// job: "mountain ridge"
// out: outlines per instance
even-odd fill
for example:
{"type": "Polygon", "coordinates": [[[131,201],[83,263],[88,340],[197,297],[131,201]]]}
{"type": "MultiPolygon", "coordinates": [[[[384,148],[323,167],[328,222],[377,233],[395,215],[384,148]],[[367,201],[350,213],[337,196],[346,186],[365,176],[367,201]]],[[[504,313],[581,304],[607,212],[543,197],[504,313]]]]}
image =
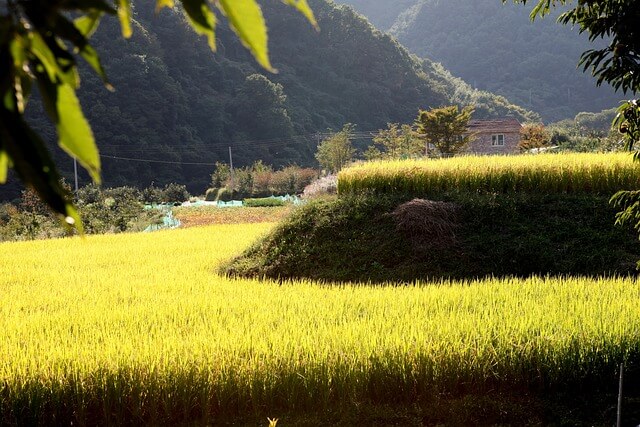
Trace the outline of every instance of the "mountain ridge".
{"type": "MultiPolygon", "coordinates": [[[[393,4],[379,0],[341,0],[365,15],[382,30],[386,31],[415,54],[441,63],[455,75],[469,82],[472,86],[504,96],[512,102],[538,112],[546,122],[570,118],[583,111],[599,111],[617,106],[622,96],[608,86],[598,87],[589,72],[584,73],[577,66],[581,53],[594,47],[585,34],[578,34],[578,30],[555,23],[558,12],[532,22],[529,17],[530,8],[512,4],[503,4],[497,0],[477,0],[473,2],[462,0],[441,1],[437,0],[406,0],[393,4]]],[[[604,42],[596,41],[596,46],[604,42]]]]}
{"type": "MultiPolygon", "coordinates": [[[[373,131],[384,128],[388,122],[412,123],[419,110],[454,103],[476,105],[477,118],[512,114],[524,120],[535,119],[535,114],[489,93],[476,91],[439,65],[412,55],[389,36],[377,30],[365,19],[348,7],[321,0],[310,0],[321,29],[317,33],[303,17],[279,3],[265,3],[263,9],[269,29],[271,61],[279,71],[276,75],[264,72],[223,22],[217,28],[218,50],[213,54],[203,38],[192,33],[179,9],[164,9],[156,14],[152,7],[134,5],[134,33],[131,39],[123,41],[116,18],[104,19],[92,40],[116,92],[105,91],[103,83],[83,65],[79,94],[84,112],[92,126],[103,161],[103,181],[105,186],[164,184],[171,182],[185,183],[194,193],[205,192],[215,162],[228,161],[231,147],[234,163],[241,167],[259,159],[277,167],[295,163],[304,166],[315,164],[314,154],[318,140],[318,132],[341,129],[345,123],[355,123],[358,131],[373,131]]],[[[53,148],[56,141],[55,132],[38,102],[31,102],[27,110],[28,119],[53,148]]],[[[56,149],[54,157],[68,181],[72,179],[72,163],[64,153],[56,149]]],[[[89,183],[88,177],[82,171],[79,184],[89,183]]]]}

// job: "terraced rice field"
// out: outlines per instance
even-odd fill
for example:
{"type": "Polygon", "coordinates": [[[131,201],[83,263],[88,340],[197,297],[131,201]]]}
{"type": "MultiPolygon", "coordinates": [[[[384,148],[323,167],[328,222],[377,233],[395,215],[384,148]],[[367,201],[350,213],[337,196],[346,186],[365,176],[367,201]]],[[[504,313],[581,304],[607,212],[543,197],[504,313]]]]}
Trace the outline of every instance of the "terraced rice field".
{"type": "Polygon", "coordinates": [[[474,191],[501,193],[519,192],[554,193],[586,193],[611,195],[620,190],[632,190],[640,188],[640,162],[634,162],[631,153],[564,153],[510,156],[465,156],[443,159],[387,161],[366,162],[343,170],[338,176],[338,191],[342,194],[369,191],[380,193],[408,193],[420,195],[444,191],[474,191]]]}

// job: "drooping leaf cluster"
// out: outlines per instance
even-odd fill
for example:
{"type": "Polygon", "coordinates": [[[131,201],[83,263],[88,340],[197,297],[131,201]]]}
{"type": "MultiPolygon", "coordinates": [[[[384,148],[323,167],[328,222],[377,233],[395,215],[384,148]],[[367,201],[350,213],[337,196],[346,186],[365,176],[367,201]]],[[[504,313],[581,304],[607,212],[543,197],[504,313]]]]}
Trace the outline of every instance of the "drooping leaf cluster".
{"type": "MultiPolygon", "coordinates": [[[[114,6],[104,0],[7,0],[0,11],[0,136],[0,183],[7,181],[8,167],[13,167],[22,180],[36,191],[53,210],[63,215],[68,223],[82,227],[69,194],[62,185],[54,163],[43,140],[24,119],[25,108],[31,94],[31,86],[35,81],[48,118],[55,124],[59,146],[82,165],[96,182],[100,181],[101,163],[91,128],[83,113],[76,95],[80,80],[76,57],[81,56],[109,87],[107,76],[96,51],[88,41],[104,14],[118,15],[123,37],[132,37],[132,0],[118,0],[114,6]]],[[[269,61],[266,26],[260,6],[255,0],[220,0],[212,4],[205,0],[181,0],[185,15],[195,31],[206,36],[210,47],[215,50],[215,34],[217,19],[213,6],[228,19],[230,26],[242,42],[265,69],[273,70],[269,61]]],[[[316,26],[314,15],[305,0],[283,0],[284,3],[294,7],[316,26]]],[[[174,7],[174,0],[156,0],[156,11],[166,7],[174,7]]]]}

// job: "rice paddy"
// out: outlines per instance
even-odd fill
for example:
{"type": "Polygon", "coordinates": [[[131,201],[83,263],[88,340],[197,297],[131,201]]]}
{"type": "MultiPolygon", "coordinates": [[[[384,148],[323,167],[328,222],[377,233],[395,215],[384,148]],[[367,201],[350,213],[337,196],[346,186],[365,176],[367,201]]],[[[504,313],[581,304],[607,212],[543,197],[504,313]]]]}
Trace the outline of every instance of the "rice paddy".
{"type": "MultiPolygon", "coordinates": [[[[0,244],[0,424],[30,425],[211,424],[278,418],[286,425],[288,414],[329,413],[372,405],[399,404],[412,405],[446,396],[493,393],[543,393],[560,390],[578,395],[594,385],[598,390],[614,388],[619,362],[636,365],[640,354],[640,288],[636,277],[559,277],[501,278],[378,285],[366,283],[321,284],[308,280],[276,281],[226,278],[217,274],[219,266],[273,228],[273,223],[215,225],[142,234],[127,234],[0,244]]],[[[636,166],[626,154],[603,155],[548,155],[373,163],[353,167],[340,174],[340,193],[366,191],[424,193],[455,189],[461,191],[513,192],[517,191],[610,193],[640,185],[636,166]]]]}
{"type": "Polygon", "coordinates": [[[533,390],[579,385],[615,378],[617,362],[637,360],[640,351],[640,290],[636,279],[559,278],[495,279],[467,282],[418,283],[410,286],[322,285],[307,281],[280,283],[267,281],[226,279],[215,274],[218,263],[236,254],[273,225],[244,223],[150,233],[0,244],[0,424],[112,424],[193,422],[218,423],[249,414],[264,420],[287,413],[329,410],[372,402],[417,402],[440,393],[461,390],[528,389],[533,390]]]}
{"type": "Polygon", "coordinates": [[[563,153],[511,156],[466,156],[443,159],[389,161],[366,162],[343,170],[338,176],[338,191],[342,194],[369,191],[380,193],[405,193],[421,195],[446,191],[460,191],[505,193],[516,192],[559,193],[586,193],[611,195],[620,190],[631,190],[640,188],[640,163],[634,162],[631,153],[563,153]]]}

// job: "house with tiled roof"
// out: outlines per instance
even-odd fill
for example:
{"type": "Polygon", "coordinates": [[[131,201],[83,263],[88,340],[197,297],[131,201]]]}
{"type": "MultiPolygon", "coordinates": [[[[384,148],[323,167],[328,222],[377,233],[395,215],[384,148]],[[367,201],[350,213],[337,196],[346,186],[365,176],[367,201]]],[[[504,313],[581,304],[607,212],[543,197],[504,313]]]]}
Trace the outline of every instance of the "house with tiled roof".
{"type": "Polygon", "coordinates": [[[468,132],[471,136],[471,138],[467,151],[471,153],[484,154],[509,154],[519,152],[518,144],[520,143],[522,125],[516,118],[499,118],[501,119],[473,120],[469,120],[468,132]]]}

